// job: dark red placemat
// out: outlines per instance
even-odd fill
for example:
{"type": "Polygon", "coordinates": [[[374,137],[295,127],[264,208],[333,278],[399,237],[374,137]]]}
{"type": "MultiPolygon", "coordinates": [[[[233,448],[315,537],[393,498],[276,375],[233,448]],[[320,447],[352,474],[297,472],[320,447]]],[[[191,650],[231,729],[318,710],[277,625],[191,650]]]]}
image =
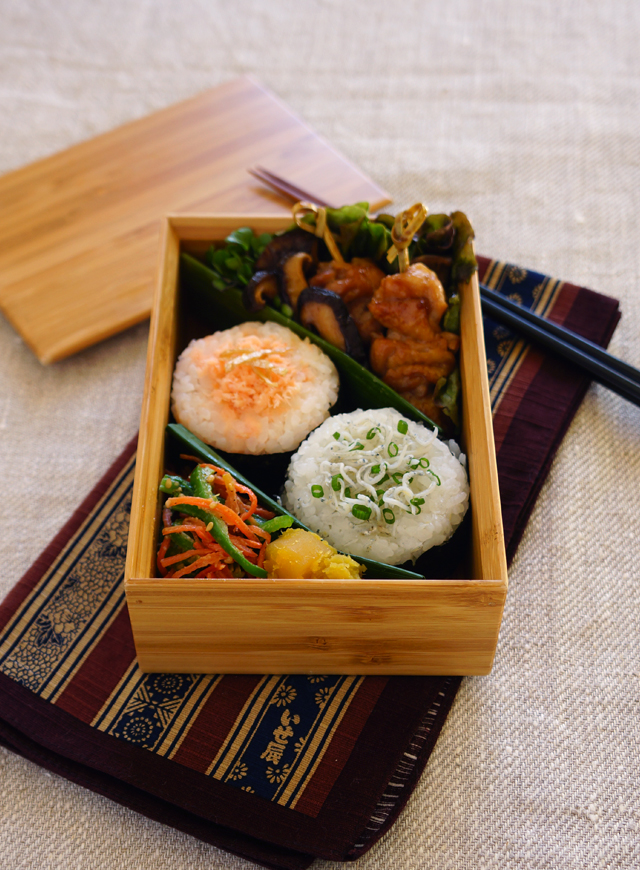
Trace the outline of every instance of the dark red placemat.
{"type": "MultiPolygon", "coordinates": [[[[0,607],[0,743],[45,767],[144,814],[268,867],[303,869],[316,857],[348,861],[364,853],[393,824],[425,766],[461,680],[455,677],[395,677],[141,674],[137,666],[122,584],[136,445],[132,443],[0,607]]],[[[507,551],[512,557],[555,452],[588,385],[588,379],[564,363],[535,351],[499,324],[484,320],[507,551]]],[[[481,277],[500,292],[603,345],[607,343],[619,318],[617,301],[502,262],[481,259],[481,277]]]]}

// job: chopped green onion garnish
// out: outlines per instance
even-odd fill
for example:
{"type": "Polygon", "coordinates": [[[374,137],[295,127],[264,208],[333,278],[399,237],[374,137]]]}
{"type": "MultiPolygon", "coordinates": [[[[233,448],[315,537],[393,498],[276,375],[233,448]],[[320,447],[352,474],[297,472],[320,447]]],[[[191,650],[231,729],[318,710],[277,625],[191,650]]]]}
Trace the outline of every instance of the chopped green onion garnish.
{"type": "Polygon", "coordinates": [[[376,475],[380,473],[380,465],[376,465],[371,468],[371,473],[372,475],[376,475]]]}
{"type": "Polygon", "coordinates": [[[417,509],[417,514],[421,514],[421,509],[420,505],[424,504],[425,500],[425,499],[416,497],[410,500],[410,504],[416,507],[417,509]]]}
{"type": "Polygon", "coordinates": [[[388,474],[384,474],[386,475],[379,481],[378,480],[378,484],[380,484],[384,483],[390,479],[389,475],[388,474]]]}
{"type": "Polygon", "coordinates": [[[340,490],[340,482],[343,478],[342,474],[337,474],[332,476],[331,483],[332,490],[336,492],[340,490]]]}
{"type": "Polygon", "coordinates": [[[429,474],[436,479],[438,487],[439,486],[441,485],[441,481],[437,474],[436,475],[433,471],[429,470],[429,474]]]}
{"type": "Polygon", "coordinates": [[[397,486],[402,484],[402,475],[400,472],[392,473],[392,477],[397,486]]]}
{"type": "Polygon", "coordinates": [[[336,432],[334,433],[333,434],[333,438],[337,440],[339,440],[341,436],[340,433],[336,432]]]}
{"type": "Polygon", "coordinates": [[[349,453],[357,450],[363,450],[364,448],[364,444],[363,446],[360,442],[356,442],[356,444],[349,449],[349,453]]]}
{"type": "Polygon", "coordinates": [[[406,421],[401,419],[398,423],[397,428],[400,433],[404,435],[407,434],[408,430],[408,425],[406,421]]]}
{"type": "Polygon", "coordinates": [[[311,492],[314,498],[320,498],[324,496],[324,488],[320,485],[311,485],[311,492]]]}
{"type": "Polygon", "coordinates": [[[388,452],[391,457],[393,457],[397,456],[398,452],[398,447],[396,443],[395,442],[391,442],[388,447],[388,452]]]}
{"type": "Polygon", "coordinates": [[[369,520],[371,513],[371,508],[363,505],[354,505],[352,508],[352,514],[355,518],[363,520],[369,520]]]}
{"type": "Polygon", "coordinates": [[[346,487],[344,493],[345,498],[351,498],[351,491],[350,487],[346,487]]]}
{"type": "Polygon", "coordinates": [[[366,437],[367,440],[371,440],[375,437],[376,431],[381,431],[379,427],[373,427],[367,432],[366,437]]]}
{"type": "Polygon", "coordinates": [[[422,457],[419,461],[419,463],[420,467],[425,468],[429,468],[430,464],[430,462],[426,457],[422,457]]]}
{"type": "Polygon", "coordinates": [[[392,509],[387,508],[382,511],[384,519],[387,524],[391,524],[395,523],[395,515],[392,509]]]}

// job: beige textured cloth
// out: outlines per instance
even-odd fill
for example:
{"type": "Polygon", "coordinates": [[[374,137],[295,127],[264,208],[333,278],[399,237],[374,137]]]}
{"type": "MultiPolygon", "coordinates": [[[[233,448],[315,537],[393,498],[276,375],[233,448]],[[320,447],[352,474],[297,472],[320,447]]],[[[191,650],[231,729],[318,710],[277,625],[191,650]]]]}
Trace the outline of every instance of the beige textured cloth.
{"type": "MultiPolygon", "coordinates": [[[[217,0],[109,0],[3,0],[0,4],[0,172],[11,169],[242,73],[252,72],[393,194],[398,205],[423,198],[433,210],[463,208],[475,223],[479,251],[615,295],[624,315],[611,346],[614,352],[640,367],[640,114],[640,5],[636,0],[567,2],[495,0],[418,0],[411,2],[301,0],[217,0]]],[[[488,677],[465,680],[425,774],[395,828],[357,864],[362,868],[438,870],[468,868],[638,868],[640,864],[639,734],[640,410],[598,386],[591,388],[558,454],[515,561],[494,672],[488,677]]],[[[0,320],[0,437],[2,465],[2,595],[16,581],[136,431],[143,383],[147,326],[140,326],[50,368],[42,368],[5,321],[0,320]],[[21,521],[35,520],[28,537],[21,521]]],[[[249,868],[249,864],[148,820],[0,749],[0,867],[5,870],[177,870],[181,868],[249,868]]]]}

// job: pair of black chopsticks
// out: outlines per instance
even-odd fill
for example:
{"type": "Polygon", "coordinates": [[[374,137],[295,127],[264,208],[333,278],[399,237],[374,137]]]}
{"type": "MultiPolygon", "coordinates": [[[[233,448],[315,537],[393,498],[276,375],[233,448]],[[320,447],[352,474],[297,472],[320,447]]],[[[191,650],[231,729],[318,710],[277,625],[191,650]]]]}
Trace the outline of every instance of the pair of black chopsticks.
{"type": "MultiPolygon", "coordinates": [[[[597,345],[502,296],[485,285],[480,284],[482,311],[520,333],[528,339],[570,361],[590,374],[592,378],[640,407],[640,371],[610,354],[597,345]]],[[[262,167],[256,167],[248,170],[254,177],[295,201],[304,200],[326,207],[327,203],[262,167]]]]}
{"type": "Polygon", "coordinates": [[[610,354],[599,346],[575,333],[540,316],[504,297],[481,283],[480,288],[483,313],[495,318],[546,349],[556,353],[588,372],[592,378],[635,404],[640,406],[640,371],[610,354]]]}

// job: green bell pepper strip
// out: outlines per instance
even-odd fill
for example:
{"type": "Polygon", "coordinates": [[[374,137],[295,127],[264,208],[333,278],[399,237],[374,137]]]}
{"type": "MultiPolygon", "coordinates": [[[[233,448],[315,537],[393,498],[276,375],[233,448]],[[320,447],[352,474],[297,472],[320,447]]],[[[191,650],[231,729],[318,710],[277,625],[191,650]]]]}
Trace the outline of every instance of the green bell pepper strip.
{"type": "Polygon", "coordinates": [[[259,578],[267,578],[267,572],[249,561],[233,544],[230,540],[226,525],[214,514],[195,505],[181,504],[172,508],[187,515],[196,517],[204,521],[207,526],[211,524],[210,532],[219,545],[248,573],[259,578]]]}
{"type": "MultiPolygon", "coordinates": [[[[233,544],[230,540],[226,524],[213,513],[194,505],[182,504],[175,507],[179,512],[202,519],[208,527],[211,523],[210,532],[219,545],[242,567],[244,571],[256,577],[267,578],[267,572],[249,561],[233,544]]],[[[190,483],[195,497],[207,499],[214,498],[213,490],[208,481],[211,470],[197,465],[190,477],[190,483]]]]}
{"type": "Polygon", "coordinates": [[[271,534],[282,529],[290,528],[294,522],[293,518],[288,516],[277,516],[268,520],[264,520],[254,515],[253,518],[265,532],[271,534]]]}
{"type": "MultiPolygon", "coordinates": [[[[190,484],[195,497],[207,499],[214,499],[214,494],[208,479],[211,475],[211,470],[198,464],[194,469],[190,476],[190,484]]],[[[217,501],[217,496],[215,498],[217,501]]]]}
{"type": "MultiPolygon", "coordinates": [[[[194,549],[195,544],[188,534],[181,532],[168,534],[169,545],[165,553],[165,557],[175,556],[179,553],[183,553],[194,549]]],[[[196,560],[196,556],[192,556],[181,562],[181,567],[188,565],[196,560]]]]}
{"type": "Polygon", "coordinates": [[[183,495],[188,496],[193,496],[194,492],[190,482],[177,475],[171,475],[165,474],[162,479],[159,487],[161,492],[171,496],[183,495]]]}
{"type": "Polygon", "coordinates": [[[176,532],[168,535],[177,552],[186,552],[195,548],[195,543],[188,535],[183,532],[176,532]]]}

